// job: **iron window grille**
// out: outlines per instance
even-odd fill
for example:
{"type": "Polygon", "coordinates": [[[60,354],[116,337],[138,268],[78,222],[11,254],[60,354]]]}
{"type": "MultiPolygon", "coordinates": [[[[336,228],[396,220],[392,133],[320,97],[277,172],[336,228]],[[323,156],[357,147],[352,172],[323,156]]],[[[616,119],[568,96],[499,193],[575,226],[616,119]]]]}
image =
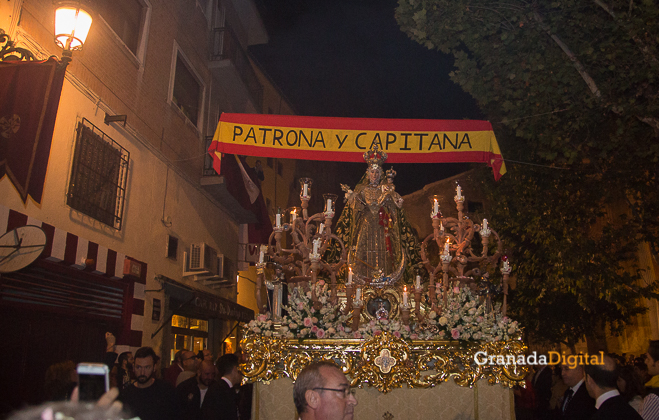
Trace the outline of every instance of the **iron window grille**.
{"type": "Polygon", "coordinates": [[[128,151],[87,120],[83,119],[78,125],[72,170],[67,197],[67,205],[80,212],[118,230],[122,228],[122,220],[126,191],[127,178],[130,155],[128,151]]]}

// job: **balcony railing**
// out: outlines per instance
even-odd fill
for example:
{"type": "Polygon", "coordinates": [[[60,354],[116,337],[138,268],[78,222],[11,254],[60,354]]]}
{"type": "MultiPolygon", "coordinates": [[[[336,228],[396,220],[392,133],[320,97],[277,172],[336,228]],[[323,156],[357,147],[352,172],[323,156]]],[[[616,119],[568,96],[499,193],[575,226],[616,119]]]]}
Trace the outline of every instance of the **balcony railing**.
{"type": "Polygon", "coordinates": [[[254,104],[258,112],[261,113],[263,104],[263,88],[258,79],[245,52],[239,42],[231,27],[226,26],[212,30],[210,61],[231,60],[236,68],[247,88],[254,104]]]}

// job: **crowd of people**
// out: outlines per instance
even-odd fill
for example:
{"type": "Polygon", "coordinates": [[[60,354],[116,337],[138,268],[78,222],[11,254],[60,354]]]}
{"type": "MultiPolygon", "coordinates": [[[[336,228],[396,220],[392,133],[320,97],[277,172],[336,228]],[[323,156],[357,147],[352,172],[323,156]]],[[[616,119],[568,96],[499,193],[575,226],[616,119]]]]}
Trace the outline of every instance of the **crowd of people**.
{"type": "Polygon", "coordinates": [[[648,351],[644,355],[638,356],[609,354],[603,356],[603,364],[586,364],[538,365],[525,379],[525,387],[515,387],[515,411],[517,420],[570,420],[613,419],[659,420],[659,341],[650,340],[648,351]]]}
{"type": "MultiPolygon", "coordinates": [[[[241,385],[240,354],[225,354],[213,361],[213,355],[208,349],[196,353],[185,350],[178,352],[172,365],[159,376],[157,367],[159,358],[151,347],[142,347],[133,354],[129,352],[116,355],[113,336],[107,335],[107,362],[111,367],[111,382],[115,388],[101,399],[112,411],[99,403],[90,413],[102,412],[99,418],[96,414],[80,414],[86,411],[78,407],[51,405],[18,413],[12,419],[91,419],[138,418],[142,420],[245,420],[251,417],[251,387],[241,385]],[[64,411],[78,414],[68,415],[64,411]]],[[[540,365],[525,378],[526,385],[515,389],[515,410],[517,420],[659,420],[659,340],[650,342],[647,352],[639,357],[602,354],[599,363],[582,362],[588,358],[577,358],[581,362],[558,365],[540,365]]],[[[352,420],[357,402],[354,391],[340,367],[329,360],[310,364],[301,371],[294,384],[293,402],[301,420],[352,420]]],[[[45,383],[49,397],[53,400],[78,400],[74,379],[75,366],[69,361],[52,366],[48,371],[45,383]]]]}
{"type": "MultiPolygon", "coordinates": [[[[155,374],[159,358],[151,347],[142,347],[132,355],[117,359],[117,363],[113,365],[114,382],[117,386],[101,397],[97,403],[82,404],[78,402],[77,387],[67,394],[68,386],[59,394],[69,398],[69,402],[51,403],[15,413],[9,420],[115,420],[132,418],[132,420],[198,420],[249,419],[248,414],[242,411],[240,404],[242,388],[240,384],[243,376],[238,369],[240,354],[226,354],[219,357],[213,364],[211,352],[204,350],[197,355],[188,351],[179,352],[173,364],[165,372],[162,379],[155,374]],[[123,382],[124,372],[129,372],[129,381],[123,382]],[[188,374],[192,369],[196,369],[193,377],[188,374]]],[[[295,405],[300,420],[352,420],[356,403],[355,391],[339,366],[330,361],[320,361],[306,366],[299,374],[295,383],[291,404],[295,405]]],[[[108,346],[108,361],[115,348],[113,344],[108,346]]]]}
{"type": "MultiPolygon", "coordinates": [[[[105,363],[108,367],[110,388],[116,389],[116,400],[121,403],[124,414],[144,420],[249,420],[251,416],[251,402],[252,388],[251,384],[241,385],[242,375],[238,368],[241,361],[241,353],[224,354],[215,360],[210,350],[204,349],[196,353],[186,350],[177,352],[171,365],[161,373],[159,368],[160,358],[151,347],[143,347],[134,352],[116,353],[115,337],[110,333],[105,333],[106,344],[105,363]]],[[[44,383],[46,399],[51,402],[58,401],[74,401],[78,400],[77,387],[78,379],[75,362],[70,361],[54,364],[47,370],[44,383]]]]}

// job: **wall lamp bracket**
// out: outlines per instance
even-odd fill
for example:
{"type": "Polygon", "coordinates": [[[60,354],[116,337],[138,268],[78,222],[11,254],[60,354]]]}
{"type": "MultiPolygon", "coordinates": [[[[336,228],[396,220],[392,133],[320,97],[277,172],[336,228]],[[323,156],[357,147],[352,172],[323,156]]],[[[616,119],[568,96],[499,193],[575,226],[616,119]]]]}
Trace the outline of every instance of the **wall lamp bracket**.
{"type": "Polygon", "coordinates": [[[127,115],[109,115],[106,113],[105,115],[104,122],[107,126],[108,125],[112,122],[123,122],[123,126],[125,127],[126,125],[127,115]]]}

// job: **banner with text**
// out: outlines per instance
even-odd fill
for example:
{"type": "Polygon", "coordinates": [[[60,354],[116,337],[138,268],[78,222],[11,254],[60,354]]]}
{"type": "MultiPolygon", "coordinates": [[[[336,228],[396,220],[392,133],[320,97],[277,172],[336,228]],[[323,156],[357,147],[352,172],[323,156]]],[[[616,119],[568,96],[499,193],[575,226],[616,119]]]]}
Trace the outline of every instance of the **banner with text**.
{"type": "Polygon", "coordinates": [[[225,153],[263,157],[350,162],[363,162],[363,153],[375,143],[388,154],[387,163],[422,163],[483,162],[492,167],[495,179],[499,179],[506,171],[502,156],[490,123],[486,121],[466,120],[369,119],[363,118],[311,117],[275,115],[223,113],[208,151],[213,158],[215,170],[220,173],[221,154],[225,153]]]}

